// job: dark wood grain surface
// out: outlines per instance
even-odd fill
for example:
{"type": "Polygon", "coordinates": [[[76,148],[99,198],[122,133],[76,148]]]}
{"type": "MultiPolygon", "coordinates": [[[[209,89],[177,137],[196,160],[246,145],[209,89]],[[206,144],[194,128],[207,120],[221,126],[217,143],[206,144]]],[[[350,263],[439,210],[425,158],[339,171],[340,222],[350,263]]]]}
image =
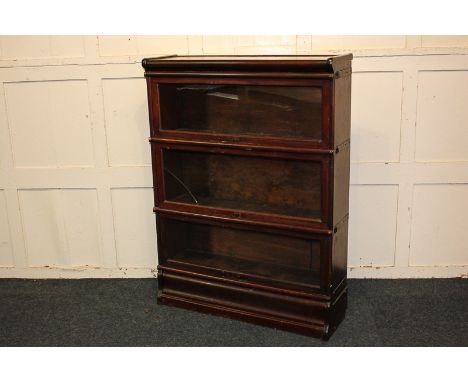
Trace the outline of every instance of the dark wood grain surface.
{"type": "Polygon", "coordinates": [[[158,245],[158,302],[249,321],[328,339],[344,317],[347,303],[346,269],[347,265],[351,79],[351,55],[337,56],[173,56],[143,60],[148,89],[158,245]]]}

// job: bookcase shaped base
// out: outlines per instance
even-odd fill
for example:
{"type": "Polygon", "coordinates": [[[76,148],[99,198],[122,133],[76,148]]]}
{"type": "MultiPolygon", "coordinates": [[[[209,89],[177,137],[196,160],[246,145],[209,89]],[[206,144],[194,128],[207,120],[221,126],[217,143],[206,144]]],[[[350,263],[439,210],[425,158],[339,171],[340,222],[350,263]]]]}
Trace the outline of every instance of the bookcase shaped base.
{"type": "Polygon", "coordinates": [[[334,301],[327,301],[325,295],[307,295],[299,292],[295,297],[284,290],[260,286],[256,288],[250,285],[246,286],[238,285],[234,280],[232,284],[222,281],[217,281],[208,276],[187,274],[165,270],[158,272],[158,290],[157,303],[197,311],[288,331],[304,335],[328,340],[345,316],[347,301],[347,288],[344,284],[335,295],[334,301]]]}

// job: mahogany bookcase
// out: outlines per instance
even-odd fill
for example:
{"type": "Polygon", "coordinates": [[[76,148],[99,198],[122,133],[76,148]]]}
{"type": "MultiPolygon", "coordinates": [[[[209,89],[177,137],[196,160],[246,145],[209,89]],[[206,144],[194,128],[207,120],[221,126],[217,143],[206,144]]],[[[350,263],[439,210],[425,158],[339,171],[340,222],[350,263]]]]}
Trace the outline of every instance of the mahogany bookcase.
{"type": "Polygon", "coordinates": [[[347,303],[347,256],[351,87],[351,54],[338,56],[170,56],[144,59],[142,63],[147,81],[158,248],[158,302],[243,320],[327,339],[344,317],[347,303]]]}

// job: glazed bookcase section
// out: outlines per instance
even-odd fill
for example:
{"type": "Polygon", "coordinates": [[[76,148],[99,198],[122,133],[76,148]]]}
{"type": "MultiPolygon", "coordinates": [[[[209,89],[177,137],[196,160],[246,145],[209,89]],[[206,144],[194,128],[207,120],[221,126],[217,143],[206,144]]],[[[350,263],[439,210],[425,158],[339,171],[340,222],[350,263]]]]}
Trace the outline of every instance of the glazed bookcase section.
{"type": "Polygon", "coordinates": [[[190,211],[234,218],[244,218],[261,221],[273,216],[278,222],[284,221],[297,225],[314,225],[326,227],[327,213],[324,195],[328,193],[328,187],[323,181],[330,166],[329,161],[322,157],[308,155],[302,156],[272,156],[264,152],[260,153],[245,152],[237,150],[224,150],[198,151],[192,146],[187,148],[169,145],[162,146],[156,145],[159,154],[158,171],[162,179],[160,190],[160,200],[158,204],[161,208],[174,209],[189,208],[190,211]]]}
{"type": "Polygon", "coordinates": [[[239,78],[200,78],[195,80],[190,78],[180,78],[176,83],[173,79],[163,78],[149,78],[151,95],[160,107],[153,110],[152,137],[158,139],[174,139],[210,143],[222,143],[228,145],[247,145],[255,147],[277,147],[287,149],[296,148],[330,148],[330,134],[328,112],[331,91],[329,81],[317,80],[300,81],[296,80],[264,80],[253,85],[251,80],[239,78]]]}
{"type": "Polygon", "coordinates": [[[155,132],[155,136],[161,133],[175,133],[182,137],[190,137],[190,133],[198,133],[211,140],[215,140],[220,137],[226,142],[238,142],[242,139],[248,141],[266,137],[274,140],[282,139],[314,142],[319,145],[328,138],[324,135],[322,100],[324,91],[322,86],[291,86],[270,84],[266,85],[231,84],[181,84],[159,83],[157,87],[160,109],[159,127],[155,132]]]}
{"type": "Polygon", "coordinates": [[[329,240],[326,236],[288,233],[278,230],[260,230],[240,224],[220,224],[198,219],[176,218],[162,215],[158,222],[161,231],[160,240],[160,265],[169,267],[183,269],[203,275],[210,275],[222,277],[227,279],[248,281],[267,285],[285,287],[295,290],[317,290],[322,287],[323,273],[321,268],[323,253],[327,251],[329,240]]]}

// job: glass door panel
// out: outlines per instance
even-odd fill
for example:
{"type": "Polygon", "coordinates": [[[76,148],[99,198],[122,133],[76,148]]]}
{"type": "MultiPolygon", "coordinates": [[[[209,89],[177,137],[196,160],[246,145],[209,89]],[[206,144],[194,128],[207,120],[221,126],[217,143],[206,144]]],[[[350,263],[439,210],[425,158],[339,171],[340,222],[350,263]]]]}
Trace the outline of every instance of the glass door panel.
{"type": "Polygon", "coordinates": [[[163,232],[162,258],[169,263],[173,262],[193,265],[204,268],[215,269],[239,274],[250,275],[284,282],[311,285],[320,285],[320,260],[321,244],[320,240],[300,238],[281,234],[275,234],[230,228],[178,220],[161,216],[162,232],[163,232]]]}
{"type": "Polygon", "coordinates": [[[274,214],[321,220],[322,179],[321,172],[322,167],[321,162],[306,160],[294,160],[286,159],[184,151],[163,149],[165,197],[167,201],[192,204],[196,205],[274,214]]]}
{"type": "Polygon", "coordinates": [[[319,141],[322,137],[322,87],[292,86],[246,85],[159,84],[159,99],[161,111],[161,130],[224,134],[229,135],[261,136],[313,140],[319,141]]]}

